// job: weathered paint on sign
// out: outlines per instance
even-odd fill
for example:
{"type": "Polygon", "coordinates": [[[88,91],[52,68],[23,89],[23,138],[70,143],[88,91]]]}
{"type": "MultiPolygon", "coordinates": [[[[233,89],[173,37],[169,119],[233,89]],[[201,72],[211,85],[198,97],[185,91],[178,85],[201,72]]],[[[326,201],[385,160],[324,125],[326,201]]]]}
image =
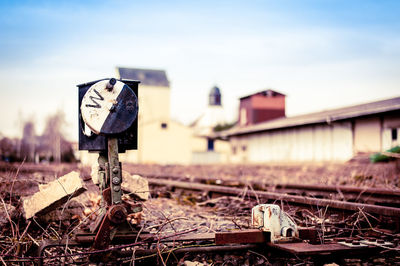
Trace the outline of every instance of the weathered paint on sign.
{"type": "Polygon", "coordinates": [[[111,90],[107,89],[108,80],[102,80],[92,85],[83,97],[81,105],[81,111],[82,117],[86,125],[96,134],[118,134],[127,130],[136,118],[138,111],[138,106],[137,97],[130,87],[118,80],[111,90]]]}

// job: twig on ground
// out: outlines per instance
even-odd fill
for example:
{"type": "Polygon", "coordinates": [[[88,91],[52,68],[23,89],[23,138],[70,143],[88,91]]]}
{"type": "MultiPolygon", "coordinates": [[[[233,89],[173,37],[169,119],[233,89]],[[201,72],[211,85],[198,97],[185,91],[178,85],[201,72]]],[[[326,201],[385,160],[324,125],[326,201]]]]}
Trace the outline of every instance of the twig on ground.
{"type": "Polygon", "coordinates": [[[11,250],[13,250],[13,248],[18,244],[16,243],[20,243],[22,239],[25,235],[26,234],[29,227],[31,223],[31,221],[29,221],[28,224],[20,237],[18,242],[14,243],[12,247],[3,255],[1,256],[5,256],[8,255],[11,250]]]}
{"type": "Polygon", "coordinates": [[[3,198],[1,197],[0,196],[1,201],[2,201],[5,212],[10,223],[10,225],[12,232],[13,238],[16,238],[15,233],[15,231],[13,223],[11,218],[8,212],[7,207],[5,203],[3,198]]]}
{"type": "Polygon", "coordinates": [[[0,259],[4,266],[8,266],[7,265],[3,259],[1,255],[0,258],[0,259]]]}
{"type": "MultiPolygon", "coordinates": [[[[177,218],[169,219],[165,222],[161,224],[151,226],[146,228],[147,229],[149,230],[155,228],[160,227],[159,230],[160,231],[164,226],[173,222],[177,220],[189,220],[189,218],[185,217],[175,217],[177,218]]],[[[175,229],[174,231],[176,232],[175,229]]]]}
{"type": "Polygon", "coordinates": [[[368,218],[367,217],[366,213],[360,208],[359,209],[359,213],[361,213],[364,217],[370,228],[369,229],[377,233],[390,236],[393,236],[393,234],[390,234],[386,232],[381,231],[373,227],[368,218]]]}
{"type": "MultiPolygon", "coordinates": [[[[76,188],[75,191],[72,193],[71,194],[68,198],[65,204],[64,204],[60,214],[59,217],[60,222],[59,223],[59,229],[61,228],[61,224],[63,219],[62,218],[65,208],[67,207],[70,202],[71,199],[75,194],[77,190],[76,188]]],[[[66,194],[67,196],[68,194],[68,193],[61,182],[57,179],[57,176],[55,176],[55,177],[57,181],[63,189],[66,194]]]]}
{"type": "Polygon", "coordinates": [[[14,175],[10,191],[10,206],[12,203],[12,196],[14,184],[18,175],[19,175],[20,168],[22,167],[24,163],[26,158],[24,158],[22,162],[19,167],[18,167],[15,175],[14,175]]]}
{"type": "Polygon", "coordinates": [[[250,187],[250,188],[254,195],[256,199],[258,206],[260,203],[260,202],[259,198],[257,194],[253,188],[253,186],[249,183],[247,183],[247,186],[250,187]]]}
{"type": "Polygon", "coordinates": [[[46,230],[36,221],[34,217],[32,217],[32,219],[36,224],[36,226],[37,224],[39,228],[42,229],[43,232],[50,238],[51,237],[49,233],[46,231],[48,230],[46,230]]]}
{"type": "Polygon", "coordinates": [[[257,252],[250,250],[248,250],[249,252],[261,257],[265,260],[267,264],[270,264],[269,260],[263,255],[257,252]]]}
{"type": "Polygon", "coordinates": [[[94,214],[98,212],[101,208],[102,207],[98,207],[95,211],[91,211],[93,212],[91,213],[86,217],[77,225],[70,231],[69,231],[67,235],[71,234],[73,232],[83,224],[87,220],[94,214]]]}
{"type": "Polygon", "coordinates": [[[242,227],[238,224],[236,222],[234,218],[231,220],[235,225],[236,226],[240,229],[238,230],[242,230],[242,227]]]}

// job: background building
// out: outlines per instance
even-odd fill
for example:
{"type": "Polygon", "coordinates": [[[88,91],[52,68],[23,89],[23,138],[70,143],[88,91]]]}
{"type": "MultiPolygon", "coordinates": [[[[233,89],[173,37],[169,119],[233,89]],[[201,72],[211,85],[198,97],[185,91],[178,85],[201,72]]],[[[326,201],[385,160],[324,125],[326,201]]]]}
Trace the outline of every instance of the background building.
{"type": "Polygon", "coordinates": [[[191,142],[192,132],[190,128],[170,118],[170,84],[165,72],[162,70],[127,68],[117,67],[117,76],[122,79],[140,80],[139,89],[138,138],[138,151],[127,151],[126,154],[121,156],[121,160],[125,161],[141,163],[155,163],[168,164],[173,163],[182,164],[186,164],[190,163],[191,157],[191,142]]]}
{"type": "MultiPolygon", "coordinates": [[[[251,116],[243,115],[248,122],[243,124],[242,113],[240,120],[242,124],[224,133],[223,136],[229,137],[232,151],[231,162],[251,162],[258,163],[263,162],[334,161],[345,161],[360,153],[369,153],[382,151],[399,144],[400,116],[400,97],[390,99],[309,114],[291,117],[285,117],[269,120],[259,123],[252,123],[251,116]]],[[[278,106],[282,107],[282,97],[271,97],[263,108],[268,109],[270,103],[274,110],[278,106]]],[[[243,109],[242,101],[260,95],[259,93],[241,98],[241,105],[243,109]]],[[[250,106],[246,109],[247,114],[253,111],[250,106]]],[[[284,111],[279,112],[284,115],[284,111]]],[[[268,117],[267,113],[264,117],[268,117]]]]}
{"type": "Polygon", "coordinates": [[[239,115],[239,126],[246,126],[255,124],[277,118],[285,117],[285,95],[276,91],[268,89],[257,93],[240,98],[239,115]]]}

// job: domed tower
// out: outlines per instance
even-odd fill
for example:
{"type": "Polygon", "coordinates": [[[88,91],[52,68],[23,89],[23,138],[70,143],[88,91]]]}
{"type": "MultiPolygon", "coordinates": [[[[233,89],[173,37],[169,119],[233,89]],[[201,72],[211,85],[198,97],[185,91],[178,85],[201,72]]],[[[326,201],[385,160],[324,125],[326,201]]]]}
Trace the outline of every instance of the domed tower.
{"type": "Polygon", "coordinates": [[[209,97],[209,106],[221,106],[221,96],[220,89],[216,86],[215,86],[210,90],[209,97]]]}
{"type": "Polygon", "coordinates": [[[206,109],[202,115],[191,125],[195,128],[195,135],[206,136],[213,132],[213,128],[218,125],[222,125],[226,124],[226,117],[221,102],[222,95],[220,90],[216,85],[210,89],[208,105],[206,109]]]}

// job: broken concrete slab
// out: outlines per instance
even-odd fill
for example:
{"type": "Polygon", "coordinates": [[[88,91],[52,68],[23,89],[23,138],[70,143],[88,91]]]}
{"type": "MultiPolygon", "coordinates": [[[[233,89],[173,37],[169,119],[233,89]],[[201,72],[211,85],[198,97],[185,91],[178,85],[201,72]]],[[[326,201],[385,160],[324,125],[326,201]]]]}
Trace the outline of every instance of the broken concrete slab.
{"type": "Polygon", "coordinates": [[[65,203],[70,199],[83,193],[86,189],[83,182],[80,177],[79,172],[73,171],[45,185],[40,185],[39,188],[40,191],[36,193],[32,196],[23,200],[24,215],[26,219],[29,219],[36,215],[44,214],[60,206],[65,203]]]}
{"type": "Polygon", "coordinates": [[[132,175],[128,172],[123,170],[122,173],[122,189],[136,196],[142,200],[148,200],[150,194],[149,191],[149,187],[147,179],[139,175],[132,175]]]}

